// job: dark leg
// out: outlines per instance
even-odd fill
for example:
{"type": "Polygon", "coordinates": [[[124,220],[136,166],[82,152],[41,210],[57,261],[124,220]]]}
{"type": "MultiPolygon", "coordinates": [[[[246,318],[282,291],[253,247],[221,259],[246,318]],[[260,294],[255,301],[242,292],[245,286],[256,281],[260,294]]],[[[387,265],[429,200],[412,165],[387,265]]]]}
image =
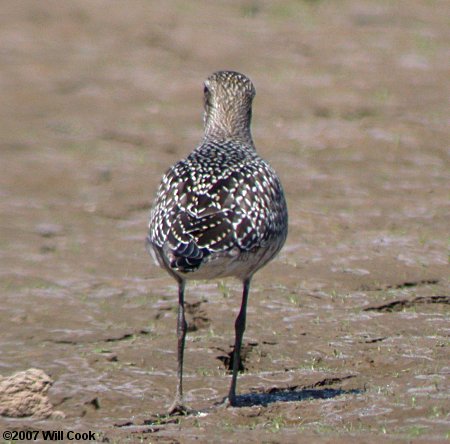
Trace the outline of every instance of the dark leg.
{"type": "Polygon", "coordinates": [[[183,404],[183,391],[182,387],[183,365],[184,350],[187,325],[185,318],[184,299],[185,280],[178,280],[178,290],[179,300],[177,322],[177,326],[178,350],[177,358],[178,362],[177,373],[178,380],[175,399],[169,410],[169,414],[185,414],[187,411],[183,404]]]}
{"type": "Polygon", "coordinates": [[[243,282],[243,291],[242,302],[239,314],[235,322],[235,342],[233,358],[233,369],[232,380],[229,392],[228,399],[228,403],[233,407],[236,403],[236,389],[237,375],[239,367],[240,361],[240,355],[242,340],[246,324],[246,313],[247,303],[250,286],[250,277],[243,282]]]}

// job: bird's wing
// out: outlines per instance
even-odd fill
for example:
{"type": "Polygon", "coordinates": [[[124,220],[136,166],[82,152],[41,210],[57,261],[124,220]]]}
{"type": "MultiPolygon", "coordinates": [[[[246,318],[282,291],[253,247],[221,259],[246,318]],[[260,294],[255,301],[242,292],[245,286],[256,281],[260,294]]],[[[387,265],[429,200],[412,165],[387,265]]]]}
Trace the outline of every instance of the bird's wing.
{"type": "Polygon", "coordinates": [[[259,162],[248,162],[239,169],[234,169],[228,174],[222,173],[220,177],[215,179],[190,172],[187,164],[179,163],[167,173],[163,180],[150,220],[150,230],[156,243],[164,247],[171,257],[171,266],[188,271],[197,269],[208,255],[215,253],[229,251],[237,247],[241,251],[249,251],[264,245],[280,228],[281,218],[286,206],[280,183],[268,164],[259,162]]]}

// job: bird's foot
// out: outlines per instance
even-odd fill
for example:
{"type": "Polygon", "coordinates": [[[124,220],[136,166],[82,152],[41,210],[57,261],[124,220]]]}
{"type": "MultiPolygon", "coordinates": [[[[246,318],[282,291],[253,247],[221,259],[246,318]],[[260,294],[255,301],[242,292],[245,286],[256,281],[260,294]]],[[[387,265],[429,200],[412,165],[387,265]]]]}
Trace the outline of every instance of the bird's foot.
{"type": "Polygon", "coordinates": [[[190,409],[177,400],[175,400],[171,407],[170,407],[168,411],[168,415],[173,416],[187,416],[187,415],[195,413],[195,411],[191,409],[190,409]]]}
{"type": "Polygon", "coordinates": [[[234,395],[233,397],[227,396],[222,401],[217,404],[219,408],[224,408],[235,407],[236,405],[236,398],[234,395]]]}

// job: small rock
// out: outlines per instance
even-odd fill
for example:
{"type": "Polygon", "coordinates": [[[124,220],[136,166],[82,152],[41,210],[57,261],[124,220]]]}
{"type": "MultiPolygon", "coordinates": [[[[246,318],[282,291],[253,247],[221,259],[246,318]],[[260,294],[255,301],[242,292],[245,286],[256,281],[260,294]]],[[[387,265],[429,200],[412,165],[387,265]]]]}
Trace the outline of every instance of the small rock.
{"type": "Polygon", "coordinates": [[[61,226],[57,224],[46,223],[42,223],[37,225],[36,225],[35,229],[36,233],[45,238],[50,238],[55,236],[61,233],[62,231],[62,226],[61,226]]]}

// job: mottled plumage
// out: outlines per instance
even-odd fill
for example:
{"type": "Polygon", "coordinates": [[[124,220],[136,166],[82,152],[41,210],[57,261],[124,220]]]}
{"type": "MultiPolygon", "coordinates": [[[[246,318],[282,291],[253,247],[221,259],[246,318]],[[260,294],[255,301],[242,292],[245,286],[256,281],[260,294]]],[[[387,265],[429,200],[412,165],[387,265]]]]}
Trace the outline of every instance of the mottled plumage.
{"type": "MultiPolygon", "coordinates": [[[[250,281],[254,273],[274,257],[283,245],[287,234],[287,210],[282,187],[278,177],[270,165],[259,156],[255,150],[250,131],[252,102],[255,92],[253,85],[244,75],[231,71],[216,72],[206,80],[204,90],[205,120],[205,135],[201,144],[185,159],[172,166],[162,179],[150,216],[147,244],[150,252],[159,265],[166,269],[179,283],[180,308],[178,322],[179,350],[179,381],[177,397],[171,411],[179,411],[182,407],[181,375],[185,332],[184,307],[184,284],[186,279],[207,279],[230,276],[240,278],[244,284],[244,295],[241,310],[245,325],[245,309],[250,281]]],[[[235,401],[236,372],[233,368],[233,380],[229,398],[232,405],[235,401]]],[[[235,363],[239,361],[240,345],[243,329],[235,346],[235,363]]]]}

